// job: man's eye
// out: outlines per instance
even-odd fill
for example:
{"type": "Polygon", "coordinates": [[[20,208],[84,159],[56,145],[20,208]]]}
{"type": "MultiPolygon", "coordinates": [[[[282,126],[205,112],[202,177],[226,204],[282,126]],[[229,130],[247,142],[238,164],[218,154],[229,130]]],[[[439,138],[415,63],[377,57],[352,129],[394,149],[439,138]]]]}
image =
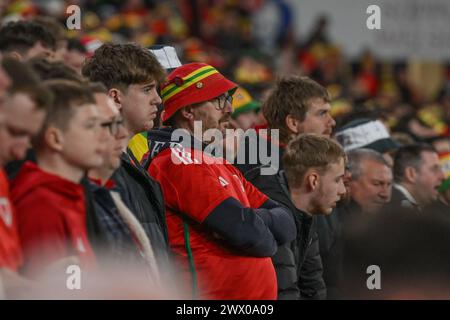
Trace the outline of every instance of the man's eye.
{"type": "Polygon", "coordinates": [[[17,129],[13,127],[7,126],[7,130],[9,134],[10,135],[16,137],[26,136],[28,133],[26,131],[19,129],[17,129]]]}

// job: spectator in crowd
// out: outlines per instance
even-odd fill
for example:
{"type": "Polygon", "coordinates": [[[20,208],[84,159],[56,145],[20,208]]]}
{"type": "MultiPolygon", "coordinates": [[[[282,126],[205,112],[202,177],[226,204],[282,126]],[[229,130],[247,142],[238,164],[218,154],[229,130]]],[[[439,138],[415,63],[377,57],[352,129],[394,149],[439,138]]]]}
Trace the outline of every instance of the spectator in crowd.
{"type": "Polygon", "coordinates": [[[9,177],[11,177],[11,165],[15,163],[15,160],[20,160],[24,158],[30,146],[31,140],[40,131],[46,114],[45,110],[51,103],[51,94],[47,88],[42,85],[39,78],[30,66],[10,57],[3,59],[3,67],[9,76],[13,81],[13,85],[5,99],[5,129],[4,133],[9,135],[0,146],[3,149],[1,163],[5,166],[9,177]]]}
{"type": "MultiPolygon", "coordinates": [[[[161,65],[166,71],[168,73],[172,71],[178,67],[182,65],[178,57],[177,53],[173,47],[165,45],[155,45],[149,49],[156,57],[161,65]]],[[[133,155],[140,163],[145,162],[144,155],[147,155],[149,150],[149,146],[147,131],[141,132],[132,137],[128,144],[128,147],[133,154],[133,155]]],[[[156,118],[154,120],[154,128],[158,128],[162,125],[161,121],[162,115],[164,108],[161,103],[158,107],[156,118]]]]}
{"type": "Polygon", "coordinates": [[[374,120],[362,118],[350,122],[337,130],[335,137],[344,148],[345,152],[361,148],[370,149],[381,153],[390,166],[393,167],[393,160],[391,153],[399,147],[398,143],[391,139],[390,135],[384,124],[379,120],[374,120]]]}
{"type": "Polygon", "coordinates": [[[212,66],[201,63],[190,63],[175,69],[169,76],[161,91],[165,110],[163,122],[171,127],[149,132],[149,138],[153,143],[150,149],[151,157],[148,172],[161,183],[166,201],[166,216],[169,229],[170,246],[183,269],[186,280],[191,282],[194,297],[213,299],[275,299],[277,295],[277,283],[275,271],[269,257],[275,253],[277,246],[292,240],[295,234],[295,226],[287,211],[261,193],[243,177],[241,173],[223,158],[213,157],[208,154],[203,136],[207,129],[215,129],[215,136],[222,136],[224,127],[231,117],[231,96],[237,85],[227,79],[212,66]],[[199,121],[202,125],[202,130],[193,130],[199,121]]]}
{"type": "Polygon", "coordinates": [[[260,103],[252,98],[248,91],[241,87],[238,88],[233,96],[233,101],[232,106],[233,108],[232,119],[235,124],[235,127],[245,130],[252,128],[254,128],[257,123],[257,113],[260,109],[260,103]]]}
{"type": "Polygon", "coordinates": [[[102,140],[104,136],[100,130],[99,117],[94,98],[87,88],[77,83],[64,80],[51,80],[46,83],[54,95],[54,100],[49,110],[42,131],[32,144],[37,156],[37,164],[29,162],[25,163],[11,186],[11,198],[17,211],[19,235],[23,251],[23,261],[22,272],[31,277],[36,277],[50,264],[60,259],[72,256],[78,256],[83,266],[94,266],[96,261],[86,234],[86,212],[83,189],[80,183],[85,171],[102,164],[102,140]]]}
{"type": "MultiPolygon", "coordinates": [[[[290,214],[295,220],[298,232],[295,240],[288,246],[280,249],[272,259],[277,272],[279,288],[278,293],[278,299],[324,299],[326,295],[326,289],[322,274],[323,269],[319,249],[319,245],[316,224],[317,217],[305,214],[297,210],[288,192],[281,187],[280,172],[284,169],[281,162],[274,175],[261,175],[261,166],[244,164],[246,165],[237,164],[238,168],[245,171],[245,177],[267,196],[291,209],[290,214]],[[285,265],[293,265],[296,267],[288,269],[285,265]]],[[[313,133],[327,137],[331,135],[335,122],[330,114],[330,98],[326,89],[314,81],[305,77],[291,76],[280,79],[270,93],[262,107],[262,110],[271,130],[279,130],[279,141],[268,140],[268,142],[276,147],[268,147],[268,150],[274,150],[279,157],[283,156],[285,147],[293,138],[303,133],[313,133]]],[[[259,139],[265,139],[258,135],[259,139]]]]}
{"type": "MultiPolygon", "coordinates": [[[[3,293],[5,296],[0,298],[4,298],[10,296],[10,292],[11,288],[17,288],[21,286],[27,288],[29,284],[16,273],[21,263],[22,257],[21,249],[18,237],[17,228],[17,220],[10,200],[9,189],[9,183],[6,174],[3,169],[4,161],[2,160],[0,172],[0,200],[2,204],[0,208],[0,280],[2,283],[0,286],[0,297],[3,293]]],[[[5,124],[5,107],[3,99],[12,82],[0,64],[0,95],[1,99],[0,108],[0,146],[9,145],[8,139],[12,136],[6,133],[5,124]]],[[[0,147],[0,159],[7,159],[9,157],[3,154],[8,150],[0,147]]]]}
{"type": "MultiPolygon", "coordinates": [[[[341,44],[332,42],[328,33],[334,19],[320,17],[312,31],[295,41],[292,23],[295,13],[287,4],[280,7],[269,1],[201,1],[194,6],[164,1],[133,1],[123,5],[118,1],[81,1],[82,29],[69,31],[64,28],[65,7],[49,5],[44,1],[1,1],[0,12],[0,203],[0,276],[8,297],[19,297],[38,283],[21,277],[17,271],[33,276],[53,268],[48,264],[89,259],[99,263],[101,273],[93,275],[119,288],[108,268],[124,261],[142,264],[155,285],[140,284],[147,289],[160,293],[158,282],[168,285],[161,272],[177,275],[170,267],[170,245],[197,298],[274,298],[274,274],[267,262],[270,255],[275,269],[278,299],[446,297],[448,270],[447,241],[450,197],[449,178],[439,172],[437,156],[441,157],[441,166],[447,173],[450,129],[450,75],[447,62],[389,61],[377,58],[377,51],[363,51],[359,58],[350,60],[341,44]],[[71,121],[65,127],[57,114],[46,117],[51,127],[41,130],[44,115],[54,99],[43,80],[66,79],[84,93],[69,101],[71,121]],[[348,155],[343,179],[345,195],[340,184],[322,184],[341,161],[325,165],[326,170],[304,169],[294,159],[321,164],[322,145],[341,154],[329,137],[336,125],[335,137],[348,155]],[[75,123],[80,116],[78,102],[92,105],[94,100],[98,110],[97,140],[81,146],[82,138],[68,142],[66,137],[81,137],[88,129],[75,123]],[[46,235],[57,230],[56,250],[35,259],[32,245],[44,243],[35,230],[42,226],[46,235]],[[382,290],[368,291],[366,266],[375,263],[382,268],[382,290]],[[213,65],[255,94],[266,90],[261,109],[245,91],[219,75],[213,65]],[[303,169],[308,178],[319,177],[315,190],[295,187],[303,169]],[[86,170],[90,156],[80,157],[97,145],[102,164],[86,170]],[[244,139],[240,140],[240,130],[231,135],[216,130],[213,139],[205,138],[206,130],[231,128],[245,129],[244,139]],[[13,198],[20,192],[18,222],[10,196],[9,183],[14,181],[13,198]],[[179,52],[182,61],[205,63],[180,67],[164,84],[166,75],[181,65],[174,48],[179,52]],[[234,168],[223,162],[219,150],[223,144],[227,160],[235,154],[234,168]],[[298,232],[288,242],[288,220],[292,220],[298,232]],[[17,231],[25,238],[25,266],[17,231]],[[208,71],[190,84],[189,72],[196,76],[199,69],[208,71]],[[335,209],[331,202],[336,190],[341,199],[335,209]],[[56,209],[53,199],[63,199],[66,207],[56,209]],[[228,154],[227,141],[241,142],[228,154]],[[193,129],[196,120],[202,121],[202,131],[193,129]],[[327,194],[319,194],[320,189],[338,187],[327,194]],[[268,27],[272,32],[259,32],[258,26],[268,27]],[[163,83],[164,112],[159,88],[163,83]],[[14,178],[22,167],[19,186],[14,178]],[[243,279],[239,287],[231,277],[243,279]],[[102,81],[106,89],[91,81],[102,81]],[[279,163],[283,157],[293,162],[279,163]],[[38,267],[30,265],[42,258],[38,267]],[[272,200],[286,207],[281,210],[272,200]],[[29,66],[40,76],[38,81],[29,66]],[[393,174],[396,186],[390,187],[393,174]]],[[[134,294],[135,284],[131,281],[117,291],[123,296],[134,294]]],[[[83,278],[83,290],[95,284],[83,278]]],[[[140,279],[139,273],[118,267],[140,279]]],[[[60,294],[57,289],[48,296],[60,294]]]]}
{"type": "MultiPolygon", "coordinates": [[[[157,92],[158,84],[164,81],[165,75],[164,70],[152,53],[142,47],[131,44],[106,44],[95,51],[94,55],[84,64],[82,74],[92,81],[97,81],[102,83],[107,87],[109,95],[117,106],[124,120],[125,127],[131,135],[146,131],[152,128],[156,117],[157,107],[161,103],[161,99],[157,92]]],[[[152,246],[160,266],[167,268],[169,261],[169,251],[164,201],[161,189],[158,183],[148,175],[130,151],[125,148],[121,156],[121,166],[117,169],[112,178],[116,184],[125,203],[135,215],[144,228],[152,246]]]]}
{"type": "Polygon", "coordinates": [[[29,21],[19,21],[15,22],[11,22],[0,28],[0,51],[5,55],[10,55],[21,60],[28,60],[31,58],[39,56],[39,57],[52,58],[55,52],[55,38],[53,34],[42,26],[36,23],[29,21]]]}
{"type": "Polygon", "coordinates": [[[394,185],[390,206],[397,208],[403,207],[416,209],[416,211],[421,211],[425,206],[438,199],[439,192],[438,190],[444,179],[444,174],[440,164],[438,155],[434,148],[427,144],[421,143],[419,144],[409,145],[401,147],[396,153],[394,160],[394,166],[393,171],[395,184],[394,185]]]}
{"type": "Polygon", "coordinates": [[[104,142],[105,148],[103,155],[103,165],[89,170],[88,175],[91,181],[90,188],[93,198],[95,208],[94,212],[98,217],[100,227],[106,239],[95,238],[91,243],[98,258],[105,258],[104,263],[108,270],[112,268],[111,264],[126,267],[128,263],[138,265],[145,261],[152,269],[150,273],[155,284],[158,277],[158,270],[152,248],[143,228],[121,199],[114,182],[110,180],[113,174],[120,166],[120,157],[128,141],[128,133],[124,125],[124,121],[116,106],[108,95],[106,87],[99,83],[93,83],[89,86],[94,95],[99,110],[101,130],[107,130],[107,137],[104,142]],[[142,262],[142,257],[146,258],[142,262]]]}
{"type": "Polygon", "coordinates": [[[12,160],[23,158],[31,140],[35,137],[42,126],[45,114],[52,97],[48,89],[39,83],[38,79],[29,66],[11,58],[4,58],[1,64],[1,81],[2,89],[9,88],[4,101],[0,107],[1,120],[0,137],[0,156],[2,197],[4,199],[2,209],[2,216],[4,220],[0,221],[2,231],[0,231],[2,239],[1,243],[0,264],[13,270],[17,270],[21,262],[20,246],[18,242],[17,231],[17,223],[15,215],[9,200],[9,184],[3,167],[12,160]]]}
{"type": "Polygon", "coordinates": [[[372,214],[379,213],[384,210],[390,200],[393,180],[392,173],[392,169],[382,154],[374,150],[362,148],[363,149],[353,149],[346,153],[348,157],[346,179],[348,179],[345,199],[342,199],[332,214],[322,219],[318,218],[318,231],[321,257],[323,262],[324,270],[324,279],[327,286],[327,298],[332,299],[343,299],[343,261],[344,257],[343,246],[343,238],[348,229],[354,225],[362,221],[367,221],[372,214]]]}
{"type": "Polygon", "coordinates": [[[352,208],[352,213],[357,214],[372,214],[378,212],[390,202],[392,192],[393,176],[391,167],[385,159],[382,154],[370,149],[355,149],[348,152],[348,161],[351,175],[350,190],[350,194],[352,201],[348,206],[352,208]]]}
{"type": "Polygon", "coordinates": [[[261,157],[259,147],[261,138],[267,145],[267,150],[271,150],[277,156],[273,160],[272,166],[278,167],[280,162],[275,160],[281,158],[283,153],[283,147],[294,137],[302,133],[315,133],[329,137],[336,123],[330,114],[330,98],[328,92],[316,82],[306,77],[292,76],[288,76],[280,79],[270,91],[262,107],[262,112],[268,123],[269,133],[273,130],[279,132],[279,138],[275,140],[273,134],[265,138],[262,134],[257,135],[256,140],[244,145],[245,159],[244,163],[237,163],[236,166],[244,174],[250,170],[268,164],[261,157]],[[255,155],[250,153],[256,153],[256,162],[251,158],[255,155]],[[251,149],[250,146],[258,146],[257,150],[251,149]]]}

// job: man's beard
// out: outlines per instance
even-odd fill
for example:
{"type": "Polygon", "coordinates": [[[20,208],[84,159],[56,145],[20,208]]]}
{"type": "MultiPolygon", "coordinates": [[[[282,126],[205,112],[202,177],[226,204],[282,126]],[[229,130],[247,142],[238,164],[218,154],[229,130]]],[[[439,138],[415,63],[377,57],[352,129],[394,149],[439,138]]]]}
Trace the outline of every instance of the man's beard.
{"type": "Polygon", "coordinates": [[[220,119],[219,120],[218,124],[219,128],[217,129],[221,130],[222,134],[225,135],[225,130],[228,129],[232,129],[232,126],[230,126],[230,122],[231,116],[230,114],[226,114],[220,119]]]}
{"type": "Polygon", "coordinates": [[[323,199],[325,198],[325,193],[321,184],[319,187],[318,195],[315,198],[313,202],[313,208],[310,213],[314,215],[326,215],[327,213],[327,209],[329,209],[325,207],[323,203],[323,199]]]}

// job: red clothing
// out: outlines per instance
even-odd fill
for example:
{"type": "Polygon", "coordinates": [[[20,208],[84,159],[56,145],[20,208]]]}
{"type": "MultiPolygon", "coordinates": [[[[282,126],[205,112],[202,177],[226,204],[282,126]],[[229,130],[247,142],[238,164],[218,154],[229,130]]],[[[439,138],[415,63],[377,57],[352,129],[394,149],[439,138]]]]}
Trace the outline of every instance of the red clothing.
{"type": "Polygon", "coordinates": [[[239,201],[244,207],[259,208],[268,198],[247,181],[237,169],[227,162],[220,164],[217,159],[208,156],[201,152],[197,151],[192,155],[193,150],[187,150],[180,152],[170,147],[158,154],[152,161],[148,170],[151,176],[160,182],[166,203],[166,217],[168,229],[170,246],[184,269],[186,278],[190,282],[189,259],[185,239],[186,235],[182,218],[176,212],[180,212],[192,218],[194,222],[188,222],[188,235],[197,277],[197,281],[200,297],[210,299],[277,299],[277,284],[275,271],[270,258],[260,258],[242,255],[225,247],[221,241],[216,239],[211,232],[202,223],[215,207],[228,198],[232,197],[239,201]],[[203,164],[193,164],[194,158],[199,161],[203,154],[203,164]],[[185,163],[177,164],[173,163],[178,160],[185,163]],[[212,162],[207,165],[206,161],[212,162]]]}
{"type": "Polygon", "coordinates": [[[9,184],[4,170],[0,169],[0,268],[5,267],[10,269],[16,272],[22,261],[22,257],[17,228],[17,223],[14,210],[10,202],[9,189],[9,184]]]}
{"type": "Polygon", "coordinates": [[[83,187],[58,176],[45,172],[31,162],[25,163],[11,187],[11,198],[17,213],[20,240],[23,249],[24,263],[24,272],[29,275],[37,274],[48,264],[69,256],[78,256],[82,265],[91,265],[94,261],[94,255],[88,240],[86,226],[86,213],[83,187]]]}

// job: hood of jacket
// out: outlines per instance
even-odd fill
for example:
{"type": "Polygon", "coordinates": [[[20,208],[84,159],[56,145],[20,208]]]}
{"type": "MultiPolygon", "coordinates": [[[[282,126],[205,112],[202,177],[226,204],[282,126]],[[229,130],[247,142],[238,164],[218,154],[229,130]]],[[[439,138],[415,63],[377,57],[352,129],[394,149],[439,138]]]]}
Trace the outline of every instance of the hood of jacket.
{"type": "Polygon", "coordinates": [[[67,198],[76,199],[83,198],[84,192],[83,187],[79,184],[77,184],[54,174],[44,171],[35,164],[31,162],[26,162],[22,167],[16,178],[13,181],[11,185],[11,196],[14,200],[14,202],[19,201],[23,197],[31,193],[37,188],[44,188],[55,193],[67,198]]]}

